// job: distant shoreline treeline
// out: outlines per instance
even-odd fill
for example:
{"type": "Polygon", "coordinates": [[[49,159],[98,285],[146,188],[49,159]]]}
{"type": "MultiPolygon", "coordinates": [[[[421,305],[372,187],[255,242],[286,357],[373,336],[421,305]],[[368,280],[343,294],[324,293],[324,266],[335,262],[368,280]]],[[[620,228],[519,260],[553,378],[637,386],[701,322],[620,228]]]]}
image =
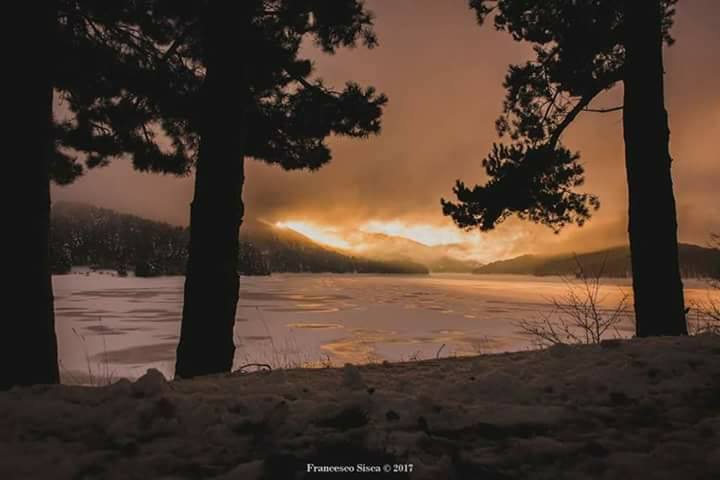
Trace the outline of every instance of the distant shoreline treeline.
{"type": "MultiPolygon", "coordinates": [[[[621,278],[628,278],[632,275],[630,251],[628,246],[620,246],[587,253],[556,255],[552,256],[526,255],[485,265],[474,270],[474,274],[519,274],[539,276],[574,276],[580,274],[580,265],[585,273],[593,276],[600,272],[604,277],[621,278]]],[[[707,248],[695,245],[680,243],[679,248],[679,258],[681,275],[686,278],[720,278],[720,250],[713,248],[707,248]]]]}
{"type": "MultiPolygon", "coordinates": [[[[54,274],[68,274],[72,267],[85,266],[98,269],[115,270],[122,274],[132,271],[139,277],[170,275],[184,275],[187,258],[188,229],[88,205],[61,202],[53,206],[51,229],[51,266],[54,274]]],[[[365,273],[392,274],[425,274],[430,273],[425,265],[407,260],[380,260],[356,257],[324,247],[293,231],[251,221],[241,229],[238,271],[245,275],[268,275],[272,273],[365,273]]],[[[540,276],[573,276],[578,274],[580,264],[587,274],[593,275],[601,270],[604,277],[626,278],[631,276],[630,255],[627,245],[577,255],[569,254],[549,256],[527,255],[487,264],[473,270],[474,274],[518,274],[540,276]]],[[[680,243],[680,265],[683,278],[720,278],[720,250],[680,243]]]]}
{"type": "MultiPolygon", "coordinates": [[[[184,274],[187,258],[188,229],[92,206],[69,203],[57,203],[53,208],[51,223],[51,267],[54,274],[68,274],[73,266],[88,266],[92,268],[115,270],[122,275],[134,270],[136,276],[143,277],[184,274]]],[[[421,274],[429,273],[425,266],[411,261],[387,261],[354,257],[325,248],[294,232],[282,232],[273,227],[253,222],[247,233],[241,230],[238,270],[243,275],[268,275],[274,272],[421,274]]]]}
{"type": "Polygon", "coordinates": [[[51,238],[50,247],[52,272],[56,274],[68,273],[73,266],[87,266],[98,269],[117,270],[120,274],[133,271],[139,276],[174,275],[183,273],[187,256],[186,249],[188,234],[185,228],[143,219],[135,216],[118,214],[110,210],[75,204],[59,203],[53,206],[51,221],[51,238]]]}

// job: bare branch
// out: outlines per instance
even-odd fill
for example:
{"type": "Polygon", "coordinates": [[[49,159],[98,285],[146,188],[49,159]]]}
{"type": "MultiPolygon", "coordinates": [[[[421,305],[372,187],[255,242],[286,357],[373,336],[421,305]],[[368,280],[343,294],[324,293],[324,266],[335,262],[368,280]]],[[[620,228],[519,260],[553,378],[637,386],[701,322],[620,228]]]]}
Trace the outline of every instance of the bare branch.
{"type": "Polygon", "coordinates": [[[551,149],[555,148],[562,134],[581,112],[588,108],[593,99],[603,91],[608,88],[621,79],[623,74],[622,69],[620,69],[597,84],[585,94],[581,96],[578,102],[568,113],[552,134],[548,144],[551,149]]]}
{"type": "Polygon", "coordinates": [[[622,321],[627,310],[629,294],[621,291],[620,300],[610,309],[602,307],[605,297],[601,297],[600,282],[605,269],[606,258],[598,270],[589,274],[576,256],[578,270],[576,275],[580,280],[580,286],[563,277],[567,290],[560,299],[555,298],[550,301],[553,308],[551,313],[542,315],[539,321],[522,321],[517,323],[521,334],[528,336],[540,347],[544,347],[559,344],[596,344],[601,342],[610,331],[615,332],[616,337],[620,336],[617,327],[622,321]]]}

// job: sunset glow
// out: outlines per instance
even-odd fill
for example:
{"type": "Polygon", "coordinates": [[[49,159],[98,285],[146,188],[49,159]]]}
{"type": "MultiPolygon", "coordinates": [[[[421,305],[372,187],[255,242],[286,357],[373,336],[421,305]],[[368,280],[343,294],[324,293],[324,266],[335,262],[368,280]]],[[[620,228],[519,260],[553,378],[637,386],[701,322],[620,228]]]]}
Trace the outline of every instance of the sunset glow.
{"type": "Polygon", "coordinates": [[[325,227],[321,227],[311,224],[299,221],[286,221],[284,222],[277,222],[275,225],[280,228],[286,228],[297,232],[319,243],[337,248],[346,249],[351,249],[352,245],[339,236],[336,230],[325,227]]]}
{"type": "Polygon", "coordinates": [[[380,233],[388,235],[402,237],[413,240],[428,246],[445,245],[458,243],[462,243],[464,239],[461,231],[451,226],[445,227],[439,227],[422,224],[412,225],[397,221],[391,222],[370,221],[361,226],[360,230],[367,233],[380,233]]]}
{"type": "Polygon", "coordinates": [[[509,230],[505,232],[501,241],[483,235],[479,232],[465,232],[452,226],[435,226],[421,223],[415,224],[396,221],[390,222],[375,220],[352,226],[339,225],[335,226],[328,226],[305,220],[286,220],[274,223],[277,228],[288,229],[304,235],[314,242],[334,248],[351,251],[354,255],[369,256],[413,257],[422,262],[432,258],[447,257],[484,263],[511,257],[518,254],[513,249],[513,245],[524,241],[524,230],[509,230]]]}
{"type": "Polygon", "coordinates": [[[392,222],[372,221],[362,224],[356,229],[341,230],[337,228],[322,226],[304,221],[290,220],[275,223],[278,228],[288,228],[304,235],[316,242],[338,248],[359,250],[363,248],[362,234],[380,234],[408,239],[429,246],[446,245],[463,243],[467,240],[460,231],[451,227],[439,227],[421,224],[413,225],[400,222],[392,222]]]}

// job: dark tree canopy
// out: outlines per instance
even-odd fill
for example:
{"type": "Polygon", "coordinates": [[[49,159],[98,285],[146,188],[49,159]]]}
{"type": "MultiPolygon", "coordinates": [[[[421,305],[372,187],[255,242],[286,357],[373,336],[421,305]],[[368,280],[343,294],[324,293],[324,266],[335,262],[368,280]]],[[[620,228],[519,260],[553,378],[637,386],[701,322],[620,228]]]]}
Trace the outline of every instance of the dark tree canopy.
{"type": "MultiPolygon", "coordinates": [[[[90,153],[88,166],[106,163],[108,158],[130,153],[137,169],[163,172],[186,173],[196,160],[200,117],[198,111],[203,101],[202,85],[205,73],[202,24],[211,1],[177,2],[168,0],[138,1],[134,8],[127,7],[127,24],[119,22],[102,23],[110,15],[103,11],[95,16],[86,5],[78,5],[79,12],[67,15],[70,30],[79,29],[81,46],[97,57],[100,72],[89,86],[77,79],[82,91],[73,90],[72,85],[62,88],[81,128],[64,132],[70,147],[90,153]],[[98,97],[107,99],[101,102],[87,100],[98,97]]],[[[353,47],[360,43],[372,48],[378,43],[372,30],[372,18],[360,0],[322,1],[272,1],[246,0],[252,3],[253,17],[245,20],[251,25],[251,54],[236,60],[251,66],[252,108],[248,113],[247,156],[289,169],[317,169],[332,158],[325,139],[332,135],[363,137],[379,132],[382,109],[388,99],[370,87],[365,88],[349,81],[340,92],[325,86],[321,79],[311,78],[315,69],[311,61],[300,56],[304,39],[309,39],[324,52],[332,54],[340,47],[353,47]]],[[[67,65],[68,72],[80,71],[80,66],[67,65]]],[[[105,8],[105,2],[87,1],[91,4],[105,8]]]]}
{"type": "MultiPolygon", "coordinates": [[[[442,200],[444,214],[452,217],[459,227],[490,230],[512,215],[547,225],[557,232],[564,226],[571,223],[582,225],[600,205],[597,196],[576,191],[584,182],[584,170],[578,153],[571,152],[561,142],[562,134],[582,112],[604,112],[620,110],[621,106],[605,109],[590,108],[594,99],[623,80],[623,67],[625,55],[623,21],[623,0],[546,0],[471,0],[470,5],[476,12],[481,24],[491,17],[497,30],[508,32],[515,40],[532,43],[536,58],[521,65],[511,65],[504,83],[507,92],[503,105],[503,113],[496,123],[497,134],[510,140],[510,145],[495,145],[483,164],[489,180],[485,185],[469,188],[459,180],[454,189],[458,202],[442,200]]],[[[666,42],[671,43],[670,31],[676,0],[663,0],[665,12],[663,26],[666,42]]]]}
{"type": "Polygon", "coordinates": [[[174,22],[160,15],[152,8],[152,2],[133,0],[121,2],[105,2],[97,0],[59,0],[57,40],[55,44],[54,86],[56,95],[64,107],[56,118],[56,152],[52,164],[52,177],[59,184],[69,183],[82,173],[85,166],[89,168],[106,165],[113,157],[129,156],[138,170],[183,174],[189,171],[195,146],[188,119],[193,96],[198,87],[198,75],[173,53],[177,47],[178,34],[174,22]]]}
{"type": "Polygon", "coordinates": [[[311,61],[302,57],[301,46],[306,39],[311,41],[324,52],[332,54],[340,47],[353,47],[360,43],[371,48],[377,45],[377,40],[372,30],[373,20],[362,1],[354,0],[325,1],[321,0],[299,2],[290,0],[251,0],[254,8],[251,57],[246,59],[252,67],[249,81],[254,101],[248,115],[247,156],[289,169],[317,169],[331,159],[331,152],[324,140],[331,135],[362,137],[379,132],[382,109],[387,100],[385,96],[377,94],[373,87],[363,88],[349,81],[340,92],[325,86],[321,79],[313,79],[314,68],[311,61]]]}
{"type": "MultiPolygon", "coordinates": [[[[56,121],[57,147],[53,165],[53,179],[60,184],[70,183],[84,171],[80,156],[88,168],[107,165],[112,158],[128,156],[137,170],[181,174],[188,173],[196,160],[204,65],[201,22],[210,1],[176,2],[166,0],[115,2],[92,0],[62,0],[60,4],[56,75],[56,96],[63,100],[69,113],[56,121]]],[[[300,56],[303,40],[308,38],[324,52],[332,54],[340,47],[353,47],[360,43],[372,48],[378,43],[372,29],[372,16],[361,1],[354,0],[293,2],[252,0],[254,9],[251,58],[241,59],[252,65],[252,94],[255,101],[249,114],[248,156],[289,169],[317,169],[331,159],[331,152],[324,140],[331,135],[362,137],[379,132],[381,111],[388,99],[370,87],[364,88],[350,81],[340,92],[325,86],[321,79],[313,79],[313,62],[300,56]]]]}
{"type": "Polygon", "coordinates": [[[581,225],[590,215],[590,210],[599,206],[597,198],[592,195],[576,193],[572,189],[583,184],[583,168],[578,162],[579,155],[561,147],[553,150],[548,147],[517,144],[509,146],[494,143],[492,152],[482,162],[490,179],[485,186],[466,187],[463,182],[458,181],[454,190],[458,200],[458,204],[443,201],[443,210],[446,215],[451,215],[458,226],[466,229],[479,228],[484,231],[492,230],[495,226],[513,214],[522,219],[544,224],[557,231],[566,224],[574,222],[581,225]]]}

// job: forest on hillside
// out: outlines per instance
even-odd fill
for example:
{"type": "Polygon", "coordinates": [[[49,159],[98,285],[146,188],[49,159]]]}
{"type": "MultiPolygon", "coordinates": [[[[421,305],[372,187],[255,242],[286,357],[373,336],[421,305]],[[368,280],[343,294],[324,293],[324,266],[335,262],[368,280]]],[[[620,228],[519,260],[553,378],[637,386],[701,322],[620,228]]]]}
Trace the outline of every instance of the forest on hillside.
{"type": "MultiPolygon", "coordinates": [[[[171,225],[92,206],[68,203],[58,203],[53,207],[50,248],[53,274],[66,274],[75,266],[88,266],[95,269],[116,270],[121,276],[131,271],[137,276],[184,275],[186,266],[189,231],[185,228],[171,225]]],[[[273,272],[304,273],[376,273],[425,274],[429,272],[424,265],[404,260],[377,260],[352,256],[326,248],[297,233],[256,222],[251,222],[251,228],[241,230],[237,271],[245,275],[268,275],[273,272]]]]}
{"type": "MultiPolygon", "coordinates": [[[[580,274],[579,269],[583,269],[585,273],[593,276],[597,274],[607,277],[624,278],[632,275],[630,250],[628,246],[620,246],[591,252],[578,254],[566,254],[549,256],[535,255],[526,255],[506,260],[494,262],[475,269],[473,273],[480,274],[517,274],[543,276],[572,276],[580,274]]],[[[681,243],[679,247],[679,254],[680,272],[684,278],[720,278],[720,249],[681,243]]]]}

